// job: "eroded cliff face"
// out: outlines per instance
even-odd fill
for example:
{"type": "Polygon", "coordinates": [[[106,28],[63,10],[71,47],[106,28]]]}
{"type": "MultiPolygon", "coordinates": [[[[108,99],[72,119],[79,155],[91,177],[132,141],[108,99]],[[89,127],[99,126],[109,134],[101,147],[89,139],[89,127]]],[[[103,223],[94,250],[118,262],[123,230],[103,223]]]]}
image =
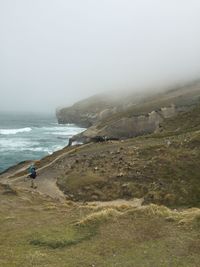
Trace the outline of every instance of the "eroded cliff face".
{"type": "Polygon", "coordinates": [[[96,96],[79,102],[70,107],[57,110],[56,114],[58,122],[58,123],[62,124],[71,123],[75,124],[78,126],[82,127],[87,128],[93,125],[98,121],[105,118],[105,117],[110,116],[114,113],[116,112],[116,104],[105,96],[99,95],[101,96],[96,96]]]}
{"type": "Polygon", "coordinates": [[[97,120],[97,113],[91,112],[93,113],[81,113],[81,115],[79,110],[62,109],[62,110],[57,111],[56,115],[59,124],[75,124],[80,127],[87,128],[93,125],[97,120]]]}
{"type": "Polygon", "coordinates": [[[72,141],[84,142],[96,141],[100,141],[112,139],[125,139],[155,132],[159,130],[160,124],[166,119],[175,116],[178,112],[188,110],[199,102],[200,96],[200,83],[187,86],[142,98],[134,99],[134,96],[118,99],[118,101],[113,101],[105,97],[94,97],[80,102],[71,107],[60,110],[57,114],[58,122],[61,123],[74,123],[82,127],[88,128],[86,131],[73,137],[72,141]]]}
{"type": "Polygon", "coordinates": [[[173,105],[168,107],[164,107],[157,111],[153,111],[145,115],[134,116],[129,118],[125,117],[119,119],[109,124],[108,124],[101,128],[98,124],[94,125],[88,129],[84,132],[78,135],[72,139],[77,140],[84,142],[94,141],[96,137],[109,140],[110,139],[124,139],[138,136],[146,134],[152,133],[158,130],[160,123],[162,123],[165,118],[169,118],[175,116],[178,112],[177,108],[173,105]]]}

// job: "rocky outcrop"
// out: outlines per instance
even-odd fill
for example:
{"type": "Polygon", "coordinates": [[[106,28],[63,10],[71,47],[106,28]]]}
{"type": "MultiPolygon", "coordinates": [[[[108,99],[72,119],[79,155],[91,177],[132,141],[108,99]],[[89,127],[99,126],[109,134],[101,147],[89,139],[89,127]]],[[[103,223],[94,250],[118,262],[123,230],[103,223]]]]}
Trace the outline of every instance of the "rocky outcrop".
{"type": "Polygon", "coordinates": [[[91,127],[84,132],[80,134],[73,137],[73,141],[74,140],[85,143],[85,142],[96,141],[100,142],[104,140],[123,139],[134,137],[146,134],[152,133],[158,130],[160,123],[162,123],[165,118],[169,118],[176,115],[178,109],[174,105],[170,105],[172,106],[162,108],[156,111],[153,111],[145,115],[141,115],[130,117],[123,117],[118,120],[113,121],[112,123],[108,124],[101,128],[98,124],[91,127]]]}
{"type": "Polygon", "coordinates": [[[80,142],[84,143],[94,141],[99,142],[112,139],[125,139],[151,133],[158,131],[161,123],[166,119],[173,117],[179,112],[187,110],[196,105],[200,98],[200,83],[193,84],[156,94],[152,94],[145,97],[140,97],[134,98],[134,95],[126,96],[122,96],[114,101],[114,100],[105,96],[97,96],[87,99],[76,104],[69,108],[63,109],[56,113],[59,123],[74,123],[80,126],[88,128],[86,131],[73,137],[70,143],[76,142],[80,142]]]}
{"type": "Polygon", "coordinates": [[[81,127],[87,128],[91,126],[96,123],[96,122],[105,118],[106,117],[110,116],[114,113],[116,112],[116,103],[115,103],[105,95],[98,95],[79,102],[70,107],[61,109],[58,109],[56,112],[58,123],[63,124],[71,123],[81,127]]]}
{"type": "Polygon", "coordinates": [[[57,111],[56,115],[59,124],[75,124],[80,127],[87,128],[91,126],[96,120],[97,114],[92,114],[86,113],[80,114],[79,110],[62,109],[62,110],[57,111]]]}

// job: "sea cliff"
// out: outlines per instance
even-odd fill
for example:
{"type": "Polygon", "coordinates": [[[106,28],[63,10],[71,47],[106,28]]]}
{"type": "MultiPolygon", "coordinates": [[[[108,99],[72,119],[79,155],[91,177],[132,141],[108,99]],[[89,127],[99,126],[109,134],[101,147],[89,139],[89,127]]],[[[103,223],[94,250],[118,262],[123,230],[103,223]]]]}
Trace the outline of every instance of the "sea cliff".
{"type": "Polygon", "coordinates": [[[105,95],[95,96],[79,102],[70,107],[58,110],[56,115],[59,123],[74,123],[79,126],[83,126],[88,129],[84,132],[73,137],[71,141],[77,141],[85,143],[92,141],[96,141],[116,139],[124,139],[157,132],[160,130],[160,125],[166,119],[175,116],[179,113],[191,109],[198,103],[200,96],[200,82],[196,82],[158,93],[152,93],[145,97],[141,94],[137,95],[131,94],[117,97],[113,100],[110,95],[105,95]]]}

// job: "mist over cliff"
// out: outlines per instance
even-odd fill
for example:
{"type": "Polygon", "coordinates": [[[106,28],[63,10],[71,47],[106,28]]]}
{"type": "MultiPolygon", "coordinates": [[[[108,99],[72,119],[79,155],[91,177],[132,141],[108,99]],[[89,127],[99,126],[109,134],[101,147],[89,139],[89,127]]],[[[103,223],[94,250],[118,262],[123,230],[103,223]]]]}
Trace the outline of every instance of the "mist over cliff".
{"type": "Polygon", "coordinates": [[[0,86],[1,90],[0,105],[0,110],[41,111],[53,112],[56,107],[68,106],[81,99],[110,90],[115,92],[149,90],[168,86],[199,78],[200,68],[199,56],[200,38],[200,19],[199,14],[200,2],[195,0],[170,1],[146,0],[141,1],[123,0],[115,0],[99,1],[85,0],[67,1],[61,0],[55,1],[51,0],[35,1],[26,0],[12,1],[1,0],[0,5],[0,86]]]}

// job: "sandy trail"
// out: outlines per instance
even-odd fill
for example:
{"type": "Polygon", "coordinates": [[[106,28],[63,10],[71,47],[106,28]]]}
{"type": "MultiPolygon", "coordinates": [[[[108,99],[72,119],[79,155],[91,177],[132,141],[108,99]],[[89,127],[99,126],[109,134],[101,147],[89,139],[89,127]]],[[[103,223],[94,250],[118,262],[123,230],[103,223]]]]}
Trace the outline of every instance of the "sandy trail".
{"type": "MultiPolygon", "coordinates": [[[[17,188],[23,188],[30,191],[35,191],[41,194],[49,196],[54,199],[59,200],[62,202],[66,201],[66,197],[62,191],[58,187],[56,183],[59,176],[63,174],[63,171],[66,171],[68,167],[66,163],[68,160],[67,156],[74,152],[79,151],[84,148],[91,144],[87,144],[74,148],[66,152],[64,152],[47,164],[37,169],[38,176],[35,180],[36,187],[35,189],[31,188],[31,180],[28,178],[26,178],[28,174],[16,177],[22,171],[27,170],[31,162],[27,162],[22,165],[18,167],[16,171],[14,167],[6,173],[0,175],[1,183],[9,184],[17,188]],[[59,164],[64,160],[64,169],[60,168],[59,164]]],[[[87,205],[94,206],[106,207],[110,206],[115,207],[119,206],[126,205],[134,207],[138,207],[142,205],[144,199],[135,199],[129,200],[117,199],[119,200],[107,201],[102,202],[100,201],[95,201],[87,202],[87,205]]]]}
{"type": "Polygon", "coordinates": [[[37,170],[38,175],[36,179],[35,178],[35,183],[37,186],[37,188],[33,189],[30,187],[31,183],[31,179],[26,179],[27,175],[23,175],[19,177],[12,177],[14,176],[25,170],[30,166],[30,162],[26,164],[21,168],[16,171],[17,172],[13,171],[6,173],[4,173],[1,177],[0,175],[1,181],[1,183],[13,185],[17,187],[29,189],[31,191],[35,190],[41,193],[49,196],[56,199],[62,200],[66,199],[64,194],[58,187],[56,183],[58,178],[62,171],[58,169],[60,168],[56,168],[56,163],[61,160],[65,158],[68,155],[88,146],[90,144],[86,144],[79,147],[76,147],[58,156],[53,160],[49,163],[45,165],[38,169],[37,170]]]}

